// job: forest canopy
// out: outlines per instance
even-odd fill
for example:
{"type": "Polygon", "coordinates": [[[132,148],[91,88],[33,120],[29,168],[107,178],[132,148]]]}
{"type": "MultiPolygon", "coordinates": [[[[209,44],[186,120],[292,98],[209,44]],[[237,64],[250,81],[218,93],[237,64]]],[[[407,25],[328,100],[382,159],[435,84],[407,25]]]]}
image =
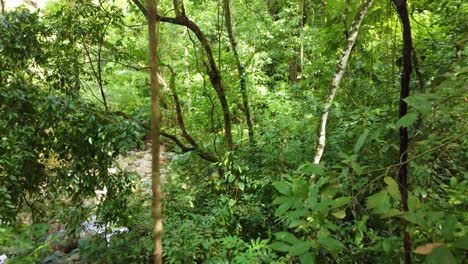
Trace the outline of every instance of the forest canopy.
{"type": "Polygon", "coordinates": [[[168,1],[140,0],[79,0],[21,1],[0,0],[0,263],[412,263],[464,263],[467,259],[467,179],[468,2],[460,0],[344,0],[265,0],[168,1]],[[162,221],[162,233],[155,227],[162,221]]]}

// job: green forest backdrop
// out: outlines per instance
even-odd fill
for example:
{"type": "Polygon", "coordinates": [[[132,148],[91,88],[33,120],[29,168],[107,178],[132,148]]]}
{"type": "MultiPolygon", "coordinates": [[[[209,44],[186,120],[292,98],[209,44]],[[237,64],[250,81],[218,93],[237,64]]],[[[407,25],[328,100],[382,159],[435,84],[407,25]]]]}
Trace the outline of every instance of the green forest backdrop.
{"type": "MultiPolygon", "coordinates": [[[[158,79],[160,84],[161,138],[166,151],[176,156],[162,166],[163,214],[163,258],[165,263],[408,263],[408,256],[415,263],[465,263],[467,256],[467,157],[468,2],[461,0],[327,0],[189,0],[158,1],[158,79]],[[405,8],[411,32],[403,39],[404,13],[405,8]],[[401,145],[407,132],[407,152],[401,145]],[[409,96],[404,95],[405,81],[409,86],[409,96]]],[[[151,194],[138,175],[124,170],[113,171],[116,158],[134,150],[144,150],[150,138],[151,100],[146,3],[138,0],[48,1],[44,9],[8,8],[0,0],[0,255],[8,256],[7,263],[65,263],[60,260],[78,251],[82,263],[152,263],[153,257],[151,194]],[[82,223],[94,216],[105,229],[105,233],[79,240],[82,223]],[[50,239],[50,226],[57,222],[64,225],[65,236],[50,239]],[[57,255],[57,240],[71,240],[75,246],[57,255]],[[107,241],[104,236],[117,226],[129,228],[107,241]],[[96,191],[104,189],[107,194],[96,198],[96,191]]]]}

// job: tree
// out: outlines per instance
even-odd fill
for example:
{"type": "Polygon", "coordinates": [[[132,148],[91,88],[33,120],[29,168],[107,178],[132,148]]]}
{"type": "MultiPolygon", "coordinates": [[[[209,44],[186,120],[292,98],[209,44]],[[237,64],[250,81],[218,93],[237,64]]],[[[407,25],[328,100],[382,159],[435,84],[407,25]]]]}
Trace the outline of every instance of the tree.
{"type": "Polygon", "coordinates": [[[248,94],[246,84],[246,76],[245,67],[240,59],[239,52],[238,53],[237,43],[233,31],[231,12],[229,0],[223,0],[224,16],[225,16],[226,28],[228,35],[231,47],[236,61],[236,65],[238,73],[240,80],[240,88],[243,104],[243,112],[244,112],[248,129],[249,139],[252,145],[254,141],[254,131],[253,126],[249,104],[248,94]]]}
{"type": "Polygon", "coordinates": [[[337,63],[336,72],[332,81],[331,87],[326,97],[321,119],[319,130],[318,141],[316,148],[314,159],[314,164],[319,164],[321,160],[325,148],[326,140],[326,129],[329,112],[336,94],[338,90],[341,80],[345,72],[348,62],[350,56],[354,46],[360,27],[361,23],[371,6],[373,1],[371,0],[364,0],[361,5],[356,15],[353,23],[350,30],[349,35],[346,46],[343,50],[340,58],[337,63]]]}
{"type": "MultiPolygon", "coordinates": [[[[225,135],[228,148],[232,149],[234,146],[232,135],[231,121],[231,117],[228,102],[225,93],[220,72],[217,64],[216,64],[211,46],[207,38],[198,25],[187,17],[183,1],[174,1],[174,9],[176,16],[174,17],[162,17],[158,15],[158,21],[184,26],[194,33],[201,44],[204,50],[208,60],[207,71],[211,83],[217,95],[220,102],[223,113],[225,135]]],[[[144,15],[148,13],[138,0],[132,0],[139,8],[144,15]]]]}
{"type": "Polygon", "coordinates": [[[158,264],[162,263],[162,234],[163,230],[162,217],[162,200],[159,159],[160,153],[160,118],[159,93],[158,66],[158,59],[157,55],[158,45],[158,36],[157,5],[157,1],[146,0],[148,13],[147,15],[149,38],[150,70],[151,88],[152,93],[151,100],[151,127],[152,149],[152,196],[153,204],[152,208],[153,226],[153,241],[154,245],[153,258],[154,263],[158,264]]]}
{"type": "MultiPolygon", "coordinates": [[[[403,47],[402,51],[403,65],[401,77],[401,83],[399,107],[399,117],[402,118],[406,116],[408,106],[405,100],[409,95],[409,88],[412,68],[411,61],[412,44],[411,27],[407,7],[406,0],[393,0],[393,4],[394,4],[402,25],[403,47]]],[[[399,160],[400,164],[398,171],[399,187],[401,195],[401,203],[403,211],[408,211],[408,172],[407,168],[408,156],[408,128],[402,125],[399,129],[400,146],[399,144],[399,160]]],[[[404,241],[405,263],[411,263],[411,241],[405,223],[403,243],[404,241]]]]}

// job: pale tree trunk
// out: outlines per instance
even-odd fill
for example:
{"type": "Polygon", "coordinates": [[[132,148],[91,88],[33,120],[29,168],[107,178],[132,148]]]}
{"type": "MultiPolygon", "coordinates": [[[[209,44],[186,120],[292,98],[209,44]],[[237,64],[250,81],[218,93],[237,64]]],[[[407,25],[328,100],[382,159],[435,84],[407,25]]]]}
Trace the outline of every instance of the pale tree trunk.
{"type": "Polygon", "coordinates": [[[160,173],[159,157],[160,153],[160,123],[159,90],[159,82],[157,74],[158,65],[157,52],[158,45],[157,0],[146,0],[148,15],[147,14],[149,37],[150,69],[151,87],[152,91],[151,118],[152,116],[151,125],[152,151],[152,196],[153,202],[152,206],[153,228],[153,240],[154,244],[153,259],[155,264],[159,264],[162,263],[162,233],[163,229],[162,222],[162,205],[160,173]]]}
{"type": "Polygon", "coordinates": [[[330,109],[334,99],[339,87],[340,82],[345,72],[349,58],[356,40],[359,30],[362,21],[372,4],[373,0],[363,0],[363,1],[355,18],[350,30],[349,35],[346,46],[343,51],[339,60],[338,60],[336,72],[332,81],[331,87],[329,92],[326,97],[322,115],[321,119],[321,123],[319,129],[319,139],[316,148],[316,153],[314,159],[314,163],[316,164],[320,163],[324,150],[326,142],[326,129],[327,121],[330,109]]]}
{"type": "Polygon", "coordinates": [[[243,108],[246,119],[246,121],[248,128],[248,132],[250,143],[253,144],[254,142],[254,133],[250,110],[249,105],[247,89],[246,84],[246,77],[245,68],[242,62],[241,62],[237,47],[237,44],[234,36],[232,23],[231,12],[229,2],[229,0],[223,0],[223,4],[226,26],[229,39],[236,61],[237,70],[239,75],[240,81],[240,87],[243,104],[243,108]]]}

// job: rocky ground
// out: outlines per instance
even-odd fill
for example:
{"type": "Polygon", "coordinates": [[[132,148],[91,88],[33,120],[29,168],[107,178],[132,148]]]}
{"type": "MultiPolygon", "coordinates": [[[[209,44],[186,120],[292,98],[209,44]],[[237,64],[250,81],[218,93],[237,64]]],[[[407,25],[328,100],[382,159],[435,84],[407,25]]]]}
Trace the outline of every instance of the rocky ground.
{"type": "MultiPolygon", "coordinates": [[[[116,158],[114,167],[109,169],[109,173],[116,173],[123,170],[124,171],[136,173],[140,176],[143,186],[148,186],[147,190],[150,191],[151,181],[152,160],[151,145],[147,144],[144,150],[137,150],[128,152],[126,156],[120,156],[116,158]]],[[[60,236],[53,248],[57,251],[54,254],[44,259],[41,263],[81,264],[80,257],[76,242],[71,246],[68,245],[69,241],[63,237],[66,232],[60,224],[54,225],[54,223],[49,231],[49,237],[56,236],[54,237],[60,236]],[[61,235],[63,239],[59,239],[61,235]]],[[[84,230],[80,236],[80,239],[85,239],[97,234],[103,233],[104,229],[95,224],[95,217],[91,217],[91,220],[83,223],[82,224],[84,230]]],[[[161,178],[164,182],[165,175],[167,174],[167,163],[174,158],[175,154],[171,152],[166,152],[164,147],[161,145],[160,150],[161,178]]],[[[106,237],[109,241],[112,237],[112,234],[119,232],[125,232],[127,227],[121,227],[110,232],[106,237]]],[[[101,190],[96,192],[98,197],[106,194],[106,190],[101,190]]],[[[0,264],[6,261],[6,255],[0,255],[0,264]]],[[[99,200],[97,199],[88,202],[90,203],[94,203],[99,200]]]]}
{"type": "MultiPolygon", "coordinates": [[[[132,151],[128,152],[126,156],[119,156],[116,160],[116,168],[110,168],[111,172],[115,172],[120,169],[129,172],[137,173],[141,177],[141,181],[145,184],[151,184],[151,166],[152,158],[151,149],[151,145],[147,144],[146,150],[140,151],[132,151]]],[[[174,158],[175,154],[171,152],[166,152],[164,146],[160,146],[160,154],[161,176],[163,181],[167,172],[167,168],[165,164],[174,158]]]]}

